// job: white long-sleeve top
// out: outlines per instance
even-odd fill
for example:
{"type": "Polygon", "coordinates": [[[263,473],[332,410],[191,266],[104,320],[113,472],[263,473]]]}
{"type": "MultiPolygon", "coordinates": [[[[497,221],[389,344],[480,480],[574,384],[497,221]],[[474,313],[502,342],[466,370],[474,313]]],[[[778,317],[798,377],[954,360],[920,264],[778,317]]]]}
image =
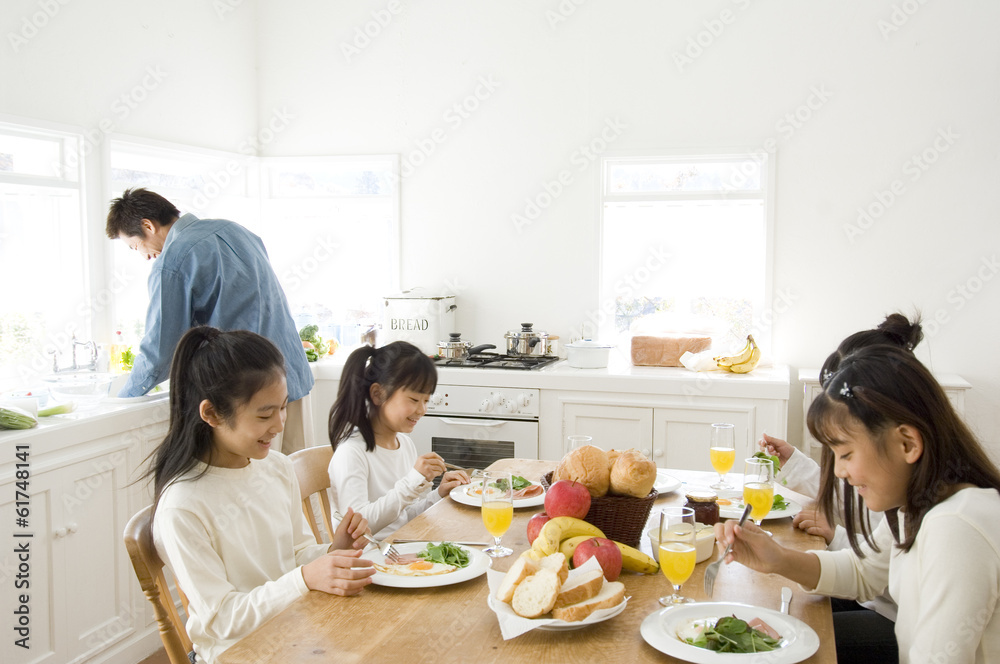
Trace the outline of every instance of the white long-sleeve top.
{"type": "Polygon", "coordinates": [[[308,592],[300,567],[327,552],[329,544],[317,544],[305,521],[296,477],[290,460],[274,450],[263,460],[251,460],[247,467],[236,469],[212,467],[199,462],[194,469],[170,484],[162,494],[153,522],[154,545],[190,601],[186,629],[200,661],[213,662],[219,654],[308,592]],[[207,468],[205,475],[193,479],[207,468]]]}
{"type": "Polygon", "coordinates": [[[337,509],[342,513],[349,507],[365,516],[376,537],[380,539],[390,534],[440,499],[438,492],[433,490],[432,482],[427,480],[414,467],[418,456],[412,438],[397,432],[398,449],[391,450],[376,446],[372,452],[366,451],[364,440],[356,430],[351,436],[338,444],[329,466],[332,496],[337,509]]]}
{"type": "MultiPolygon", "coordinates": [[[[786,462],[781,468],[778,480],[784,485],[815,500],[818,494],[820,479],[820,466],[807,455],[796,449],[786,462]]],[[[895,622],[898,612],[898,608],[887,592],[868,601],[861,602],[862,605],[895,622]]],[[[837,550],[850,548],[849,538],[844,527],[840,525],[835,525],[833,537],[827,547],[828,550],[837,550]]],[[[881,513],[876,513],[876,520],[881,521],[881,513]]]]}
{"type": "MultiPolygon", "coordinates": [[[[870,599],[887,590],[899,607],[895,628],[901,664],[934,663],[938,662],[987,664],[1000,661],[1000,527],[1000,493],[992,489],[969,488],[960,491],[926,512],[912,550],[904,553],[895,546],[887,522],[883,521],[873,533],[881,552],[875,553],[866,547],[866,558],[859,558],[850,550],[809,552],[820,559],[821,573],[815,592],[841,597],[870,599]]],[[[900,527],[902,531],[904,515],[900,514],[900,527]]]]}

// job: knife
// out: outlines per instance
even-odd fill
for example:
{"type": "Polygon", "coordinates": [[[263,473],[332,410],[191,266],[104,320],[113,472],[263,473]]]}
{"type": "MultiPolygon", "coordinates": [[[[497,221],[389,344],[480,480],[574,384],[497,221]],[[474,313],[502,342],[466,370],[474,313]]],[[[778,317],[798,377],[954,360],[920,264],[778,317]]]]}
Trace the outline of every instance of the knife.
{"type": "Polygon", "coordinates": [[[792,596],[792,592],[791,588],[787,587],[783,587],[781,590],[781,603],[780,612],[783,614],[788,614],[789,610],[789,606],[792,596]]]}
{"type": "MultiPolygon", "coordinates": [[[[474,546],[490,546],[490,543],[484,542],[473,542],[450,540],[441,540],[443,541],[447,541],[457,545],[474,546]]],[[[438,540],[418,539],[394,539],[391,543],[429,543],[438,540]]]]}

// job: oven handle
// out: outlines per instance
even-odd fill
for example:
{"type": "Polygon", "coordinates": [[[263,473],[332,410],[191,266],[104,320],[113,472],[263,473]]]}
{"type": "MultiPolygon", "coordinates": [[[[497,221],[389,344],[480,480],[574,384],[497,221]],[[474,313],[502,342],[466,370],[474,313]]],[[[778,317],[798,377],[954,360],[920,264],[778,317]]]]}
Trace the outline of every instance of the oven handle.
{"type": "Polygon", "coordinates": [[[489,428],[493,428],[503,426],[507,421],[491,421],[456,419],[444,417],[439,417],[440,421],[446,424],[467,426],[489,428]]]}

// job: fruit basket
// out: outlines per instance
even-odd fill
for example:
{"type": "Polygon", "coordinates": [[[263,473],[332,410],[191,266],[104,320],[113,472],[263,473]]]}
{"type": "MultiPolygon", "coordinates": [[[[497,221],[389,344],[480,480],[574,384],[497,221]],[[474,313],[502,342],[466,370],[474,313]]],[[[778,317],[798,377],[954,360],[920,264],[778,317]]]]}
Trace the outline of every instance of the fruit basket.
{"type": "MultiPolygon", "coordinates": [[[[607,538],[635,547],[639,548],[650,512],[658,494],[654,488],[645,498],[626,496],[608,495],[592,499],[590,508],[584,520],[599,528],[607,538]]],[[[542,476],[541,483],[547,491],[551,483],[552,471],[542,476]]]]}

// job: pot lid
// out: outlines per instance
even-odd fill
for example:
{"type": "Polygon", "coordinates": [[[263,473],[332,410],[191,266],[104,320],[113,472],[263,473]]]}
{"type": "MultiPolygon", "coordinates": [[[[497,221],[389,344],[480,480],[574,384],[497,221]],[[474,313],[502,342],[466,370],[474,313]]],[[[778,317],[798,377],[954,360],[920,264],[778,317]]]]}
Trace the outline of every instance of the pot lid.
{"type": "Polygon", "coordinates": [[[505,338],[525,338],[529,339],[535,337],[546,337],[548,336],[546,332],[533,330],[533,323],[521,323],[522,326],[520,330],[510,330],[505,334],[505,338]]]}
{"type": "Polygon", "coordinates": [[[589,339],[581,339],[566,345],[567,348],[590,348],[609,349],[615,347],[611,344],[605,344],[589,339]]]}
{"type": "Polygon", "coordinates": [[[449,340],[445,341],[440,341],[438,344],[439,347],[448,348],[458,348],[471,346],[471,342],[466,342],[461,340],[461,333],[449,333],[449,340]]]}

